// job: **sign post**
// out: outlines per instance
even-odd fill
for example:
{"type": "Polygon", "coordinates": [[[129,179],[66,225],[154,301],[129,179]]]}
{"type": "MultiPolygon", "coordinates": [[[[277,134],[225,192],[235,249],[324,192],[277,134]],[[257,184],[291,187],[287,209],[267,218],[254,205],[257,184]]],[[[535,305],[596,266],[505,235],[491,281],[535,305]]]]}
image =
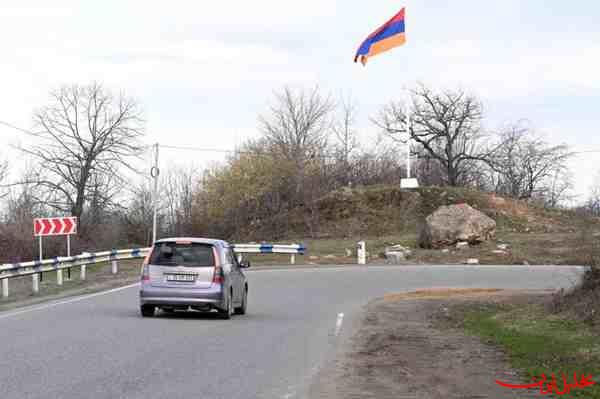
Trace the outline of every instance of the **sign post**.
{"type": "MultiPolygon", "coordinates": [[[[70,235],[67,235],[67,257],[69,257],[71,256],[70,245],[70,235]]],[[[70,280],[71,278],[71,268],[67,268],[67,280],[70,280]]]]}
{"type": "MultiPolygon", "coordinates": [[[[50,236],[67,235],[67,256],[70,256],[70,235],[77,233],[77,217],[56,217],[54,218],[38,218],[34,219],[34,236],[39,237],[39,258],[41,262],[43,259],[43,242],[42,238],[45,236],[50,236]]],[[[33,274],[33,292],[39,292],[38,274],[33,274]]],[[[59,285],[62,285],[62,270],[57,270],[57,281],[59,285]]],[[[68,278],[70,278],[70,268],[68,271],[68,278]]]]}

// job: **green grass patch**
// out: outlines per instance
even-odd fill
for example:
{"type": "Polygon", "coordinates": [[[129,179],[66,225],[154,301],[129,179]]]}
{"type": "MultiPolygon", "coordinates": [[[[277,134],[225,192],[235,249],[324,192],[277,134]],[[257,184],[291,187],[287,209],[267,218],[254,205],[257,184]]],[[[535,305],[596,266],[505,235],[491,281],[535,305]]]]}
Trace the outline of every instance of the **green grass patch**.
{"type": "MultiPolygon", "coordinates": [[[[530,382],[533,377],[539,377],[542,373],[549,377],[554,373],[560,381],[563,373],[569,377],[568,381],[572,382],[573,374],[582,375],[592,375],[596,385],[582,389],[574,389],[568,397],[600,399],[600,337],[587,325],[560,315],[549,314],[542,305],[531,305],[517,308],[494,305],[486,305],[468,311],[465,315],[464,328],[468,333],[479,336],[491,344],[499,345],[506,351],[513,366],[522,371],[525,377],[525,383],[530,382]]],[[[558,388],[562,389],[562,382],[558,383],[558,388]]]]}

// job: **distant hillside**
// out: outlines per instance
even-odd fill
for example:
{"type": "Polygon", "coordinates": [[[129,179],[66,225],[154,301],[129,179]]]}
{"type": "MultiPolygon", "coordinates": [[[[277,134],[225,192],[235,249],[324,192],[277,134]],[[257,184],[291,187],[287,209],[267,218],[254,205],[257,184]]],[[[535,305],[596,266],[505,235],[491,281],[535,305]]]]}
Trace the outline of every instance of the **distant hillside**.
{"type": "MultiPolygon", "coordinates": [[[[332,237],[348,237],[360,235],[381,235],[414,232],[425,217],[443,205],[466,203],[488,215],[498,222],[499,231],[516,232],[559,233],[572,232],[578,228],[583,219],[572,211],[546,209],[521,201],[498,197],[492,194],[468,189],[452,187],[424,187],[411,192],[401,191],[399,187],[391,186],[368,186],[370,187],[345,188],[331,192],[318,200],[316,209],[307,209],[300,207],[287,214],[273,216],[289,227],[282,237],[297,236],[332,237]],[[312,232],[305,226],[312,221],[316,227],[312,232]]],[[[252,231],[246,231],[247,235],[254,235],[252,231]]]]}
{"type": "MultiPolygon", "coordinates": [[[[600,233],[600,220],[596,218],[584,218],[573,211],[547,209],[522,201],[498,197],[494,195],[473,190],[451,187],[425,187],[408,193],[393,186],[372,186],[336,190],[319,199],[316,209],[305,209],[301,207],[288,214],[275,216],[288,228],[282,236],[272,238],[281,241],[302,241],[308,243],[315,262],[322,263],[324,255],[332,262],[355,261],[350,257],[345,257],[346,249],[353,249],[358,238],[368,240],[372,260],[376,260],[386,246],[400,243],[415,249],[418,230],[424,218],[442,205],[466,203],[488,215],[497,222],[497,241],[510,244],[509,255],[503,256],[493,253],[497,243],[487,243],[461,251],[417,250],[413,262],[436,263],[461,263],[468,257],[478,258],[481,263],[538,264],[588,264],[590,240],[600,233]],[[316,227],[312,229],[306,227],[311,224],[316,227]]],[[[248,231],[248,237],[260,240],[260,231],[248,231]]]]}

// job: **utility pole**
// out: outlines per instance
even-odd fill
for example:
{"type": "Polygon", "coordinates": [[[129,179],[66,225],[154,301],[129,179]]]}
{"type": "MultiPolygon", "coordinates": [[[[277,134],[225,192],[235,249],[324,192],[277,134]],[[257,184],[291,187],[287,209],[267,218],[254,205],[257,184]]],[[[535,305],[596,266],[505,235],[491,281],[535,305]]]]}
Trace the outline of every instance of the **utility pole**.
{"type": "Polygon", "coordinates": [[[159,170],[158,166],[159,152],[159,143],[154,144],[154,163],[151,169],[151,176],[154,180],[153,192],[152,196],[153,208],[153,224],[152,243],[152,247],[157,238],[157,218],[158,196],[158,188],[159,170]]]}

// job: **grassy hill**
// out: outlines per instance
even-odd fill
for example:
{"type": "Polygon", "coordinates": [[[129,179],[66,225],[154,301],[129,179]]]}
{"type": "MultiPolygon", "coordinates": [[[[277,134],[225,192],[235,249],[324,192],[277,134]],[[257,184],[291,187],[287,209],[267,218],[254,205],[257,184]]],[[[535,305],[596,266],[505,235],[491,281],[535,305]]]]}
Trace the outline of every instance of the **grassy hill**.
{"type": "Polygon", "coordinates": [[[280,242],[305,242],[310,252],[304,260],[308,263],[355,263],[355,246],[357,241],[366,240],[371,262],[382,262],[383,251],[386,246],[400,244],[410,247],[416,251],[411,263],[462,263],[469,258],[477,258],[483,264],[590,264],[591,244],[600,239],[600,220],[596,218],[586,218],[569,210],[551,210],[522,201],[498,197],[494,195],[473,190],[450,187],[426,187],[410,192],[401,191],[398,187],[384,186],[371,186],[333,191],[318,201],[316,210],[298,208],[284,218],[289,229],[280,242]],[[416,248],[418,232],[423,219],[440,206],[465,202],[497,221],[497,240],[462,250],[452,249],[448,252],[416,248]],[[493,253],[499,243],[509,244],[508,254],[493,253]],[[307,219],[316,228],[306,229],[307,219]],[[347,249],[353,252],[347,257],[347,249]]]}

